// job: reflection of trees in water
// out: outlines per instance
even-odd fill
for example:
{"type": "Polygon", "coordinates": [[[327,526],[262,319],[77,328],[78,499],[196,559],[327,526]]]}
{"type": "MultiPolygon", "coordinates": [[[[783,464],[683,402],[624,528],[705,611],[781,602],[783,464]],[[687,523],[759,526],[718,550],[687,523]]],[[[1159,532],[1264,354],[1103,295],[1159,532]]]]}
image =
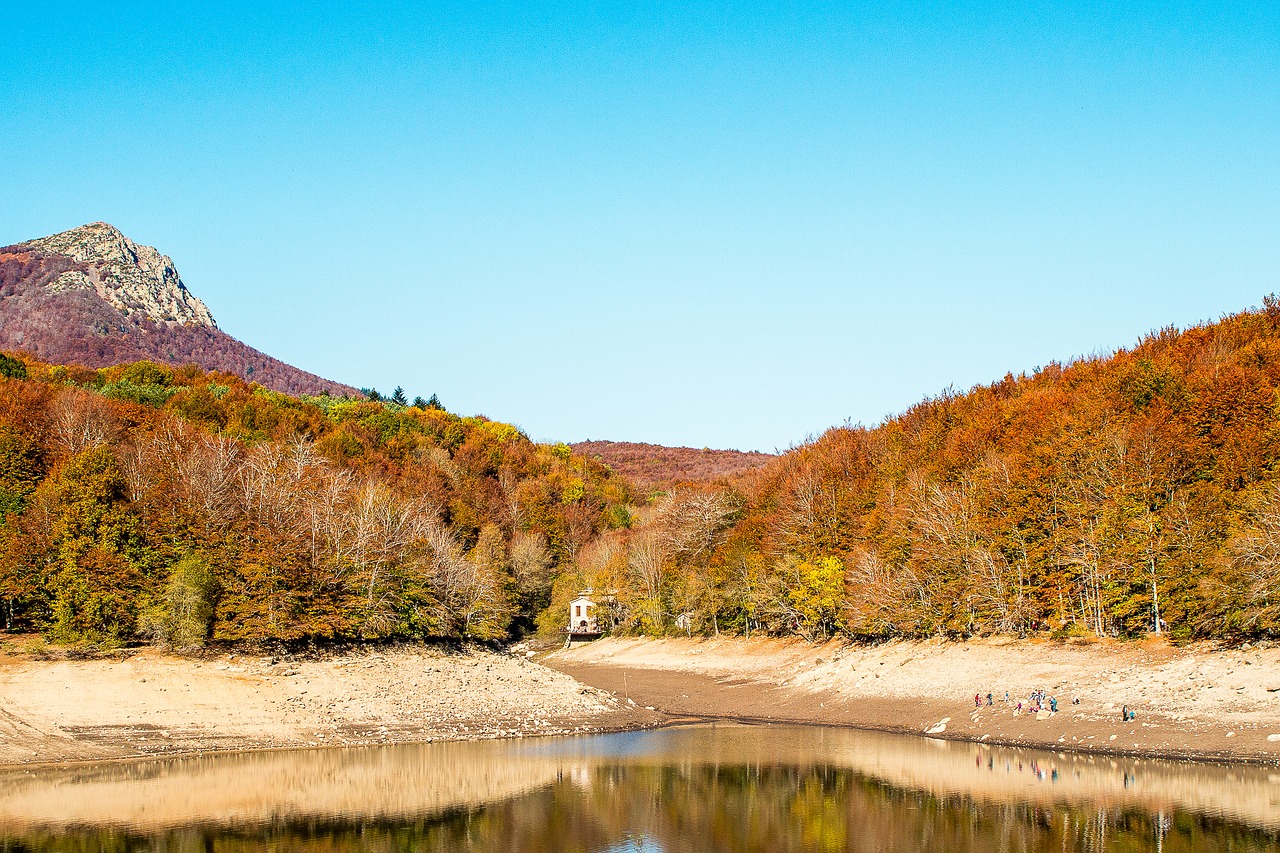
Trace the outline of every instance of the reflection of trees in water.
{"type": "Polygon", "coordinates": [[[583,775],[566,774],[560,781],[531,794],[478,809],[401,822],[282,822],[256,827],[179,830],[151,836],[99,830],[54,835],[35,833],[0,841],[0,850],[56,851],[158,849],[228,853],[266,848],[303,853],[378,852],[410,849],[430,853],[461,851],[575,851],[639,850],[678,853],[697,851],[972,851],[976,853],[1051,851],[1196,853],[1280,851],[1280,835],[1190,813],[1152,814],[1142,810],[984,802],[961,796],[940,796],[893,787],[843,768],[781,766],[632,766],[605,766],[583,775]]]}

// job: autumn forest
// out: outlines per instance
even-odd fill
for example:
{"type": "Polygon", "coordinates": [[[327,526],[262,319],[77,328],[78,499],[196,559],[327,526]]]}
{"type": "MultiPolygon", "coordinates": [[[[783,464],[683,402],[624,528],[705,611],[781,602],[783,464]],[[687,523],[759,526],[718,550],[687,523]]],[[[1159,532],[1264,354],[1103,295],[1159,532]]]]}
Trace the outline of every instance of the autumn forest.
{"type": "Polygon", "coordinates": [[[584,587],[596,590],[613,632],[651,634],[796,634],[812,639],[1041,634],[1061,639],[1098,636],[1244,639],[1280,630],[1280,302],[1268,296],[1263,308],[1190,329],[1155,331],[1129,350],[1048,367],[959,393],[948,390],[875,427],[837,427],[759,468],[713,482],[685,482],[654,493],[565,445],[537,445],[514,426],[399,401],[281,395],[228,374],[142,362],[103,369],[49,365],[17,352],[0,359],[0,627],[39,631],[54,643],[103,644],[150,640],[181,649],[216,643],[355,641],[407,638],[505,639],[535,632],[556,637],[567,601],[584,587]]]}

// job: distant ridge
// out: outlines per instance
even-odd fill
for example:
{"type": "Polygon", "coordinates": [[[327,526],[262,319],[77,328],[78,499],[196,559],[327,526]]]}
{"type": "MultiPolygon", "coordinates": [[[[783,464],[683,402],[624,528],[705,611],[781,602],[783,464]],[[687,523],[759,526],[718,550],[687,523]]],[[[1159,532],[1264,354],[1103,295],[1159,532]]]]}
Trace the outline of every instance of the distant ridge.
{"type": "Polygon", "coordinates": [[[699,449],[684,447],[673,447],[644,443],[601,441],[586,441],[570,445],[574,451],[587,457],[598,459],[639,486],[652,489],[669,487],[681,483],[718,481],[742,475],[763,467],[778,457],[773,455],[754,451],[699,449]]]}
{"type": "Polygon", "coordinates": [[[232,373],[281,393],[362,396],[355,388],[319,377],[275,359],[219,330],[209,308],[184,285],[172,260],[154,248],[137,244],[110,224],[99,222],[0,249],[0,349],[21,350],[49,363],[74,363],[96,368],[146,359],[172,365],[195,364],[205,369],[232,373]]]}

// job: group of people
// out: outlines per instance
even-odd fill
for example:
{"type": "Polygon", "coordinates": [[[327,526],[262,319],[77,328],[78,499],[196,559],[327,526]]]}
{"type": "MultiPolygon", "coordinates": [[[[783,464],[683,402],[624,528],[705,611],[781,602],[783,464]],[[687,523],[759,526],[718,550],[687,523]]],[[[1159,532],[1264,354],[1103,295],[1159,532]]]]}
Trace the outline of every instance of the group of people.
{"type": "MultiPolygon", "coordinates": [[[[1014,713],[1037,713],[1046,709],[1055,714],[1059,711],[1056,697],[1047,695],[1046,691],[1039,689],[1032,691],[1025,706],[1022,701],[1017,701],[1014,713]]],[[[994,705],[995,699],[993,693],[988,692],[984,698],[980,693],[974,695],[975,708],[989,707],[994,705]]],[[[1136,718],[1136,712],[1128,708],[1127,704],[1122,707],[1122,722],[1133,722],[1136,718]]],[[[1003,701],[1006,705],[1010,703],[1010,695],[1006,690],[1003,701]]],[[[1079,705],[1081,700],[1077,697],[1073,697],[1070,704],[1079,705]]]]}
{"type": "Polygon", "coordinates": [[[1029,701],[1029,710],[1036,712],[1042,711],[1047,707],[1051,712],[1056,713],[1058,709],[1058,705],[1056,697],[1048,696],[1045,691],[1041,689],[1037,689],[1030,694],[1029,701]]]}
{"type": "MultiPolygon", "coordinates": [[[[1051,713],[1058,713],[1058,702],[1056,697],[1048,696],[1044,690],[1038,689],[1030,694],[1025,709],[1028,713],[1037,712],[1048,709],[1051,713]]],[[[994,706],[994,696],[989,691],[985,698],[985,706],[994,706]]],[[[980,708],[984,706],[982,694],[975,694],[975,707],[980,708]]],[[[1017,701],[1015,709],[1016,713],[1021,713],[1025,710],[1023,701],[1017,701]]],[[[1006,690],[1003,701],[1007,704],[1011,702],[1009,694],[1006,690]]],[[[1073,699],[1073,704],[1079,704],[1079,699],[1073,699]]]]}

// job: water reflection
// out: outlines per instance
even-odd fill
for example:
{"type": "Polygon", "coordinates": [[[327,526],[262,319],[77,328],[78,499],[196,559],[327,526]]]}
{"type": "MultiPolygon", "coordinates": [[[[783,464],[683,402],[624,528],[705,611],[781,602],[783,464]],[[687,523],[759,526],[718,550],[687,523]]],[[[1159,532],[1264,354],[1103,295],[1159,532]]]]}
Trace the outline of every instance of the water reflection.
{"type": "Polygon", "coordinates": [[[675,853],[679,851],[982,851],[1115,850],[1280,851],[1280,779],[1274,769],[1097,757],[990,747],[816,727],[720,725],[591,737],[249,754],[0,775],[0,850],[273,849],[287,850],[572,851],[595,853],[675,853]]]}

